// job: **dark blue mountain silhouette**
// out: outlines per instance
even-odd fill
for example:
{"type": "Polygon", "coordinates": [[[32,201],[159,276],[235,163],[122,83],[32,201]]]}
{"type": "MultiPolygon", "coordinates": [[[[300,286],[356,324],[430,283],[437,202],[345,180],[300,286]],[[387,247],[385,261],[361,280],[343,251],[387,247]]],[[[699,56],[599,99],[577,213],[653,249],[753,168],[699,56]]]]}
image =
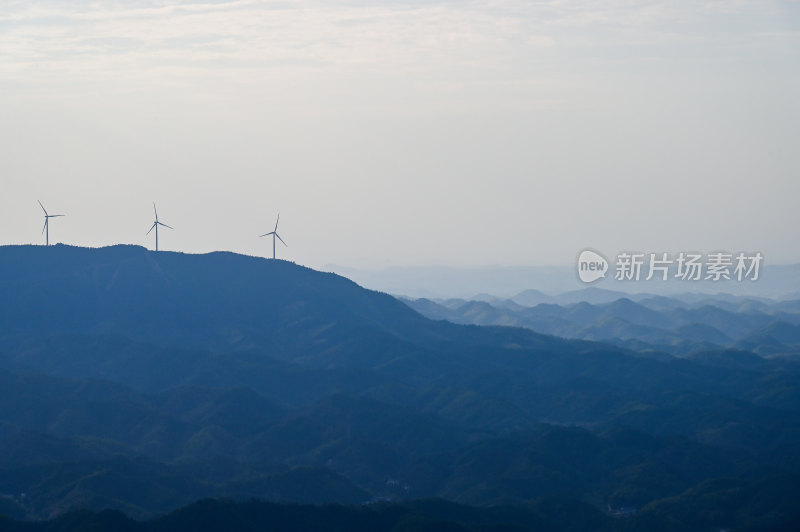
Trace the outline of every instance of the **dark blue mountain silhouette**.
{"type": "MultiPolygon", "coordinates": [[[[731,477],[757,502],[766,478],[800,472],[800,369],[790,361],[775,362],[744,352],[707,351],[684,360],[650,350],[642,353],[603,343],[563,339],[513,327],[462,325],[428,319],[389,295],[367,290],[344,278],[289,263],[227,253],[199,255],[149,251],[132,245],[103,248],[0,246],[0,494],[0,510],[17,516],[40,518],[75,507],[118,508],[135,517],[149,517],[203,497],[264,498],[278,501],[360,503],[371,500],[437,496],[472,504],[514,504],[537,508],[535,522],[561,523],[570,511],[578,512],[576,529],[614,524],[598,511],[665,502],[660,508],[692,507],[679,496],[688,490],[719,498],[729,508],[734,496],[703,483],[731,477]],[[541,502],[551,495],[559,495],[563,503],[541,502]]],[[[653,334],[665,315],[625,299],[608,305],[540,306],[531,308],[460,302],[462,317],[497,322],[514,313],[524,319],[653,334]]],[[[696,313],[724,326],[732,311],[668,308],[671,317],[696,313]]],[[[794,327],[771,327],[761,333],[794,339],[794,327]]],[[[752,512],[761,518],[786,509],[759,503],[752,512]]],[[[719,330],[709,325],[686,332],[713,339],[719,330]]],[[[731,522],[750,524],[749,515],[731,522]]]]}

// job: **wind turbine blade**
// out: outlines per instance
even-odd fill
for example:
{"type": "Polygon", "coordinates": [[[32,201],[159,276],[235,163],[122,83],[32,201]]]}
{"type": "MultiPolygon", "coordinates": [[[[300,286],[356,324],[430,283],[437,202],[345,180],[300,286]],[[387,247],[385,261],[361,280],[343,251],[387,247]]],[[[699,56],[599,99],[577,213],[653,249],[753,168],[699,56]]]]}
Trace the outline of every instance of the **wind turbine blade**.
{"type": "Polygon", "coordinates": [[[259,236],[261,237],[268,236],[272,234],[272,232],[269,233],[261,235],[259,236]]]}
{"type": "Polygon", "coordinates": [[[279,221],[280,213],[278,213],[274,230],[275,233],[277,230],[278,225],[279,221]]]}
{"type": "Polygon", "coordinates": [[[55,215],[50,215],[47,217],[62,217],[66,216],[62,214],[59,214],[55,215]]]}
{"type": "Polygon", "coordinates": [[[44,212],[46,216],[48,216],[47,212],[39,200],[37,200],[37,201],[44,212]]]}
{"type": "Polygon", "coordinates": [[[156,206],[155,202],[153,203],[154,207],[154,210],[156,222],[158,222],[158,218],[156,206]]]}
{"type": "Polygon", "coordinates": [[[47,227],[48,223],[48,218],[46,218],[43,226],[42,233],[43,235],[47,227]]]}
{"type": "Polygon", "coordinates": [[[170,228],[171,229],[175,229],[173,228],[172,227],[160,222],[156,222],[160,225],[164,227],[170,228]]]}
{"type": "Polygon", "coordinates": [[[287,248],[288,246],[276,232],[275,235],[287,248]]]}
{"type": "Polygon", "coordinates": [[[145,234],[148,235],[149,235],[156,226],[156,223],[155,223],[151,226],[150,230],[145,234]]]}

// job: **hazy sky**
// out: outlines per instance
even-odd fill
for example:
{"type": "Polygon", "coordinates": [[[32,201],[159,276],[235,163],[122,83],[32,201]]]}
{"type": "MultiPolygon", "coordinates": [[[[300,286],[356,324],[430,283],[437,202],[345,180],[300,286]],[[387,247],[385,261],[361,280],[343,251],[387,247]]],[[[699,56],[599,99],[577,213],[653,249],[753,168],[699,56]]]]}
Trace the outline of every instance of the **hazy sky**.
{"type": "Polygon", "coordinates": [[[257,236],[270,230],[281,211],[279,232],[290,246],[279,255],[312,266],[334,263],[358,267],[388,265],[507,265],[572,264],[579,249],[589,246],[603,251],[758,250],[772,263],[800,262],[797,229],[800,225],[800,3],[719,1],[360,1],[1,1],[0,19],[0,243],[42,243],[39,198],[51,212],[69,215],[53,221],[50,240],[89,246],[129,243],[153,246],[145,233],[152,222],[152,200],[158,201],[160,218],[177,230],[160,232],[162,249],[197,252],[220,249],[271,255],[271,241],[257,236]]]}

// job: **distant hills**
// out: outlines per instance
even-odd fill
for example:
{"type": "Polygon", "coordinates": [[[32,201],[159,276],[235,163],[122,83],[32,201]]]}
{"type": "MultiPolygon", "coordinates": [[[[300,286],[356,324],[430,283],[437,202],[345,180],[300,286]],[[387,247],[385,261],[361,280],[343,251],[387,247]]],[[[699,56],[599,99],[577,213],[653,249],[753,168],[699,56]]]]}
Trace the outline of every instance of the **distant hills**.
{"type": "Polygon", "coordinates": [[[758,298],[799,299],[796,287],[800,285],[800,264],[780,265],[772,263],[768,256],[761,268],[758,280],[744,282],[733,280],[716,282],[709,280],[688,281],[671,278],[666,281],[657,276],[650,280],[619,281],[614,278],[613,264],[606,278],[590,285],[580,282],[574,265],[564,266],[470,267],[446,266],[408,267],[400,266],[366,269],[358,269],[332,265],[325,268],[350,278],[366,287],[410,298],[446,299],[450,298],[483,299],[487,296],[504,299],[512,298],[524,291],[537,288],[540,294],[555,299],[523,303],[528,306],[540,303],[609,302],[590,300],[583,296],[571,301],[559,301],[560,294],[583,291],[587,288],[601,291],[618,292],[631,298],[636,293],[671,296],[690,294],[707,295],[727,293],[733,296],[758,298]]]}
{"type": "Polygon", "coordinates": [[[537,332],[571,338],[609,342],[638,350],[657,350],[680,355],[710,349],[737,349],[751,351],[764,356],[800,356],[800,300],[774,300],[759,298],[686,294],[674,297],[643,295],[628,297],[626,293],[590,288],[551,297],[534,290],[525,291],[508,300],[481,298],[470,300],[405,300],[412,308],[433,319],[442,319],[458,323],[525,327],[537,332]]]}
{"type": "MultiPolygon", "coordinates": [[[[57,519],[51,525],[93,526],[108,519],[133,530],[157,528],[159,520],[137,525],[114,513],[66,513],[79,508],[120,510],[134,519],[151,519],[206,497],[232,499],[190,506],[166,519],[226,516],[248,522],[297,508],[241,503],[252,498],[282,503],[333,503],[353,506],[334,509],[355,522],[370,522],[372,504],[394,516],[409,516],[407,530],[434,529],[441,520],[467,529],[493,530],[481,506],[514,506],[512,524],[528,530],[610,529],[651,530],[662,521],[683,528],[729,528],[794,522],[791,505],[770,490],[779,485],[786,496],[800,494],[800,367],[791,356],[763,356],[767,345],[794,345],[793,304],[734,300],[716,305],[659,298],[525,307],[519,303],[409,301],[419,312],[387,294],[366,290],[346,278],[288,263],[226,253],[198,255],[148,251],[131,245],[100,248],[0,246],[0,512],[18,519],[57,519]],[[504,321],[524,318],[559,327],[638,332],[712,346],[687,353],[635,337],[612,336],[611,342],[561,338],[504,321]],[[759,342],[756,350],[719,348],[712,340],[738,342],[737,335],[759,342]],[[423,510],[412,499],[447,499],[423,510]],[[459,324],[423,316],[433,317],[493,325],[459,324]]],[[[308,508],[304,515],[311,520],[321,510],[308,508]]]]}

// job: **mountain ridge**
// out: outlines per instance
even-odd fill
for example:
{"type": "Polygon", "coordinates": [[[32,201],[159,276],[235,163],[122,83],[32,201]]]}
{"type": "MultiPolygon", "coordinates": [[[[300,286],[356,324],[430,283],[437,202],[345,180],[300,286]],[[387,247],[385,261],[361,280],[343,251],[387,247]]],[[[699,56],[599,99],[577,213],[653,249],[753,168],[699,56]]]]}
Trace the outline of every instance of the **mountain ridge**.
{"type": "MultiPolygon", "coordinates": [[[[206,496],[323,503],[438,497],[474,504],[530,504],[555,490],[577,508],[590,503],[595,514],[608,506],[644,505],[673,497],[723,476],[764,479],[778,471],[800,472],[800,421],[800,368],[745,352],[709,352],[679,359],[652,349],[638,351],[607,343],[565,339],[518,327],[482,326],[429,319],[389,295],[365,289],[345,278],[285,262],[221,252],[201,255],[149,251],[133,246],[98,248],[0,247],[0,379],[5,393],[0,399],[0,448],[10,460],[0,463],[0,492],[13,495],[0,501],[14,514],[39,520],[78,506],[116,508],[143,519],[206,496]]],[[[583,302],[566,309],[556,305],[495,307],[487,301],[465,305],[472,317],[538,312],[554,320],[602,320],[616,327],[626,314],[647,322],[656,319],[642,302],[623,301],[604,309],[583,302]]],[[[771,337],[779,333],[792,337],[794,327],[761,331],[771,337]]],[[[731,311],[719,310],[712,315],[721,320],[731,311]]],[[[779,312],[793,312],[790,301],[779,312]]]]}

